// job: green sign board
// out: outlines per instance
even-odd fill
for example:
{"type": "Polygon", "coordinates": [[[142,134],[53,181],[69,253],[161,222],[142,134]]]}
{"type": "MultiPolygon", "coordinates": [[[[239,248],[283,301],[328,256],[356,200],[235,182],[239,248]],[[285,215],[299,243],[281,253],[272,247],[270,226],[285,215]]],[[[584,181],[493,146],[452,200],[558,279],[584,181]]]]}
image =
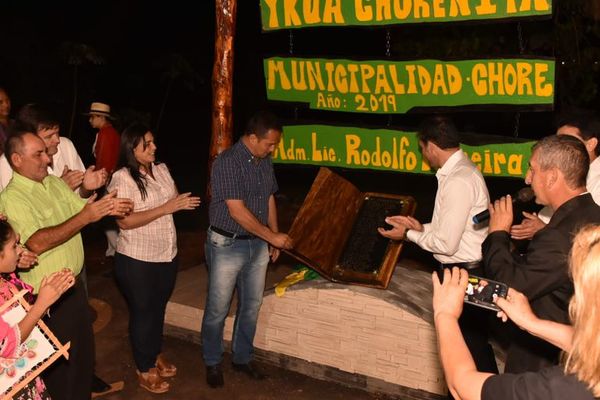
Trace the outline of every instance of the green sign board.
{"type": "Polygon", "coordinates": [[[368,26],[413,23],[422,23],[506,19],[541,16],[550,16],[552,12],[552,0],[547,0],[260,0],[263,31],[302,28],[320,26],[368,26]]]}
{"type": "MultiPolygon", "coordinates": [[[[320,125],[294,125],[284,127],[284,133],[280,142],[273,154],[273,162],[284,164],[303,164],[414,173],[432,173],[431,169],[423,159],[420,152],[415,132],[378,129],[374,130],[351,127],[343,127],[320,125]]],[[[527,170],[533,142],[490,144],[476,146],[460,145],[463,150],[486,176],[524,177],[527,170]]]]}
{"type": "Polygon", "coordinates": [[[552,106],[554,97],[554,61],[546,59],[486,59],[455,61],[423,60],[395,62],[374,60],[366,61],[356,61],[341,59],[316,59],[274,57],[263,60],[267,95],[269,100],[308,103],[312,109],[379,114],[404,113],[415,107],[438,107],[483,105],[552,106]]]}

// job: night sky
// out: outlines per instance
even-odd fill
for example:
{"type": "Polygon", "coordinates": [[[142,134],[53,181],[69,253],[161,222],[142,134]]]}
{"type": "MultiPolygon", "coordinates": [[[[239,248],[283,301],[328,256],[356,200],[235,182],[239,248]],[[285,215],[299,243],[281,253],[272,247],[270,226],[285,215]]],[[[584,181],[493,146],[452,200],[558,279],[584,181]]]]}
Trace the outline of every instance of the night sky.
{"type": "MultiPolygon", "coordinates": [[[[87,45],[102,59],[101,65],[85,60],[78,69],[78,93],[75,124],[72,137],[86,163],[90,163],[93,132],[83,115],[92,101],[108,102],[124,121],[133,117],[146,118],[154,128],[168,87],[165,65],[179,59],[188,70],[185,76],[174,80],[157,135],[160,158],[169,165],[182,189],[202,194],[206,183],[205,171],[211,122],[211,78],[214,50],[215,11],[213,1],[186,1],[152,2],[138,0],[60,1],[4,0],[1,5],[0,32],[2,47],[0,54],[0,85],[7,88],[13,100],[13,111],[30,101],[50,104],[63,122],[62,134],[67,135],[73,100],[74,70],[63,50],[70,43],[87,45]],[[200,145],[190,146],[192,140],[200,145]]],[[[289,31],[261,33],[259,0],[238,0],[234,96],[234,129],[237,137],[245,121],[256,108],[266,104],[261,58],[274,55],[316,56],[381,59],[385,57],[386,28],[326,28],[295,30],[291,36],[289,31]]],[[[516,22],[485,24],[449,24],[415,25],[390,28],[393,59],[444,58],[452,46],[473,38],[485,44],[486,40],[493,42],[462,58],[513,56],[520,54],[516,22]],[[420,40],[428,42],[427,46],[418,45],[420,40]]],[[[318,122],[378,128],[384,127],[413,129],[423,114],[384,116],[316,111],[287,104],[270,104],[289,123],[318,122]]],[[[455,116],[460,130],[513,137],[516,115],[514,111],[457,112],[455,116]]],[[[519,137],[535,138],[553,133],[553,114],[549,112],[522,112],[520,116],[519,137]]],[[[522,33],[528,49],[535,47],[536,33],[553,31],[552,20],[521,23],[522,33]]],[[[540,46],[529,54],[556,57],[556,49],[540,46]]],[[[381,174],[386,180],[390,175],[402,181],[404,174],[381,174]]],[[[308,168],[308,175],[314,175],[315,168],[308,168]]],[[[362,176],[373,175],[366,170],[362,176]]]]}

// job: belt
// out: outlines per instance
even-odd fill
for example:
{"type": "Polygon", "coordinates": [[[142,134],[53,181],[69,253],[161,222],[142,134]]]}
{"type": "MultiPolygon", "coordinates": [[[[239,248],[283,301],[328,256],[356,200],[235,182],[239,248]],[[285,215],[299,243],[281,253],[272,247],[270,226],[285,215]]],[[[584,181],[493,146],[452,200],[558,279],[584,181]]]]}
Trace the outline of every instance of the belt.
{"type": "Polygon", "coordinates": [[[440,263],[440,267],[443,268],[451,268],[455,266],[461,268],[463,268],[469,270],[480,268],[482,265],[481,261],[470,261],[472,262],[468,262],[446,263],[440,263]]]}
{"type": "Polygon", "coordinates": [[[211,225],[210,224],[209,229],[212,231],[226,237],[235,239],[244,240],[248,240],[253,239],[256,237],[253,235],[245,234],[238,234],[229,232],[211,225]]]}

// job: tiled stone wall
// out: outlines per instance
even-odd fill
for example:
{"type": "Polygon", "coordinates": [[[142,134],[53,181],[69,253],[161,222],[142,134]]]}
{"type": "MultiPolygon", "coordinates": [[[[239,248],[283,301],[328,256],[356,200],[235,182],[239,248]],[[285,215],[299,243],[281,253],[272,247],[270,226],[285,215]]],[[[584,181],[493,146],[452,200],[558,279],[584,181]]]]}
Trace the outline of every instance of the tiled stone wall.
{"type": "MultiPolygon", "coordinates": [[[[261,309],[255,343],[257,348],[271,352],[279,353],[340,369],[347,372],[364,375],[407,387],[438,394],[446,394],[446,388],[441,367],[438,359],[435,331],[431,324],[381,299],[346,289],[327,289],[309,288],[289,291],[281,299],[273,295],[266,296],[261,309]]],[[[225,336],[229,341],[231,337],[232,321],[227,322],[225,336]]]]}

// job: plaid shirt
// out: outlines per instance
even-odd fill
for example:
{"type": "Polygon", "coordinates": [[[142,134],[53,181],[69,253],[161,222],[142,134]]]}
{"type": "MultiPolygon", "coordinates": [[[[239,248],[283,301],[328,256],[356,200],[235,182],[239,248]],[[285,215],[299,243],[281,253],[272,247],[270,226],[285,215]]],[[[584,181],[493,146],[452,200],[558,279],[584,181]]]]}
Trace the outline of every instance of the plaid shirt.
{"type": "MultiPolygon", "coordinates": [[[[117,252],[135,259],[148,262],[169,262],[173,260],[177,253],[176,231],[172,215],[165,215],[137,228],[131,229],[120,229],[117,245],[117,252]]],[[[112,191],[117,190],[117,197],[133,199],[134,205],[134,212],[141,212],[156,208],[164,204],[170,199],[177,195],[175,184],[165,164],[153,165],[152,171],[155,179],[147,176],[146,184],[147,198],[142,200],[140,191],[126,168],[121,168],[113,174],[108,190],[112,191]]]]}
{"type": "Polygon", "coordinates": [[[214,163],[211,175],[212,195],[209,210],[209,219],[211,225],[235,234],[248,234],[243,227],[232,219],[225,201],[233,199],[243,200],[245,206],[262,224],[267,225],[268,217],[269,197],[278,190],[276,179],[274,174],[272,162],[270,157],[262,159],[254,157],[248,149],[240,139],[236,144],[219,155],[214,163]]]}

